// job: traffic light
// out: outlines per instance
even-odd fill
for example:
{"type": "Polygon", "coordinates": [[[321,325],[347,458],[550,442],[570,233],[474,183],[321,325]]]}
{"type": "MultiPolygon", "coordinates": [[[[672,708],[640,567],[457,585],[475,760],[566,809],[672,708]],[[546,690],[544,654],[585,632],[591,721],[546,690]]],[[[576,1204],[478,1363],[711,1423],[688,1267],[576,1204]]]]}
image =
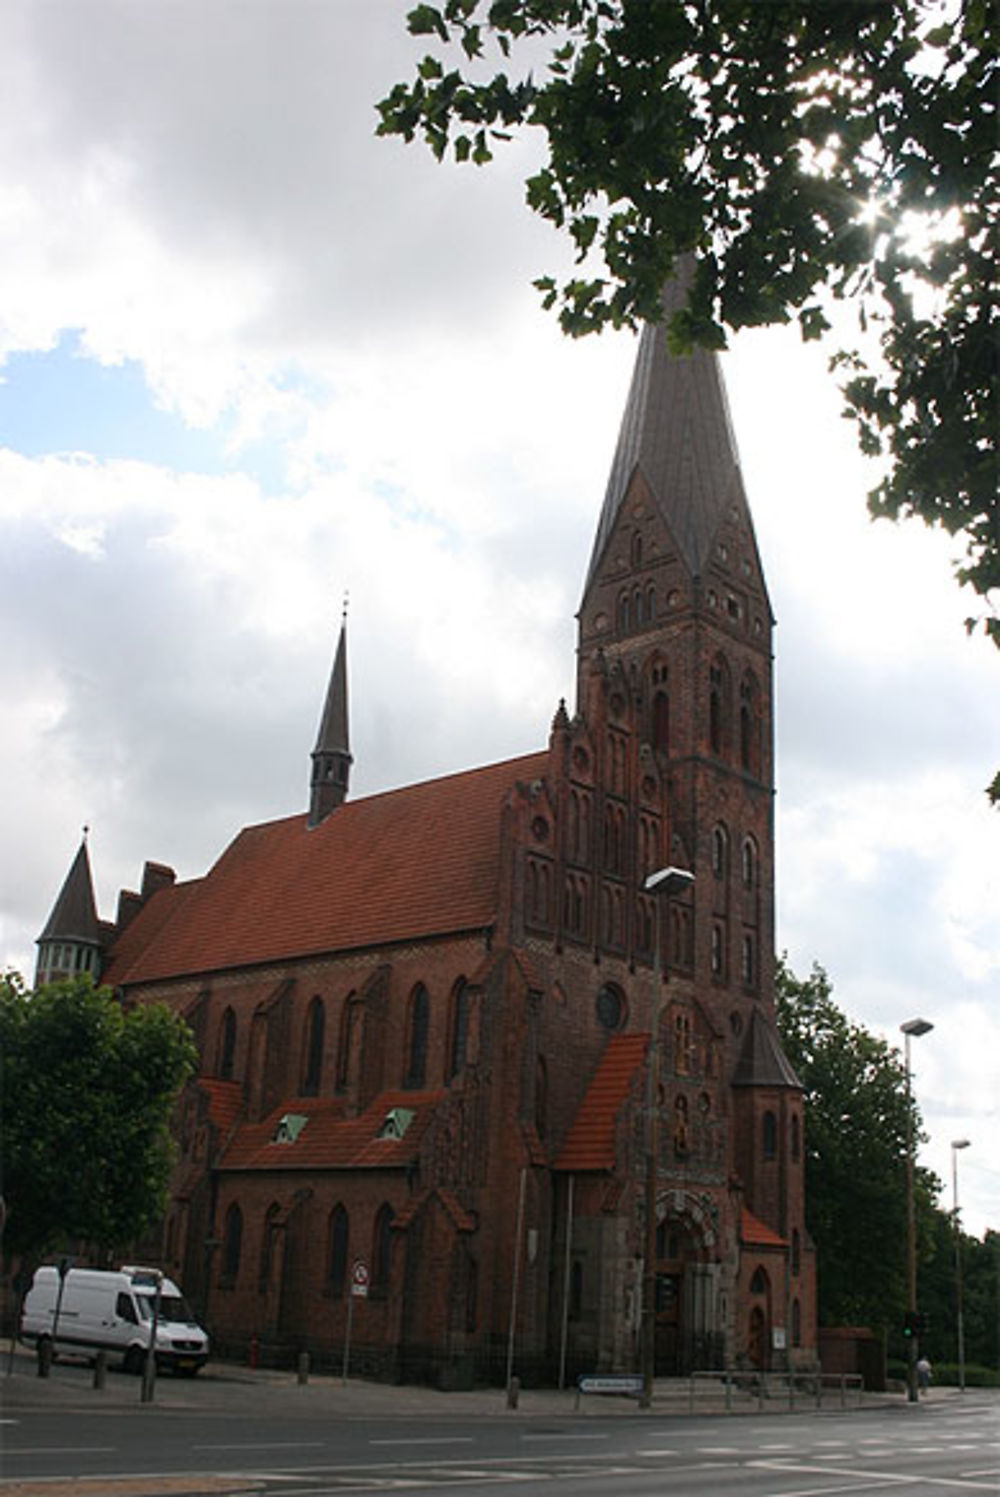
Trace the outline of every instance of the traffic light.
{"type": "Polygon", "coordinates": [[[912,1311],[907,1311],[904,1319],[903,1334],[905,1338],[910,1339],[920,1333],[920,1322],[921,1318],[918,1312],[912,1311]]]}
{"type": "Polygon", "coordinates": [[[917,1335],[922,1338],[927,1335],[929,1328],[929,1316],[927,1312],[918,1312],[917,1317],[917,1335]]]}

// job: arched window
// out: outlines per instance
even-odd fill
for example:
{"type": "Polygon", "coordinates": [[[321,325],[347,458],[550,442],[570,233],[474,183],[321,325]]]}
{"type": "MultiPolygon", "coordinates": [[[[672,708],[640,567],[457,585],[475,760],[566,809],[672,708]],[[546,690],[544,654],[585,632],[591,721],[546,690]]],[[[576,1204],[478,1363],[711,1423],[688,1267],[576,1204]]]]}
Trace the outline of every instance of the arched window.
{"type": "Polygon", "coordinates": [[[317,996],[312,999],[307,1012],[305,1061],[302,1085],[302,1095],[314,1096],[319,1094],[322,1073],[325,1027],[325,1005],[321,997],[317,996]]]}
{"type": "Polygon", "coordinates": [[[350,994],[341,1007],[338,1041],[335,1087],[338,1092],[346,1090],[350,1075],[352,1049],[355,1038],[355,1028],[360,1016],[360,1006],[355,994],[350,994]]]}
{"type": "Polygon", "coordinates": [[[656,599],[655,588],[652,584],[648,584],[646,591],[646,617],[648,623],[654,623],[656,616],[656,599]]]}
{"type": "Polygon", "coordinates": [[[800,1235],[797,1229],[793,1229],[791,1236],[791,1273],[796,1276],[800,1273],[800,1235]]]}
{"type": "Polygon", "coordinates": [[[459,978],[452,991],[451,1006],[451,1020],[449,1042],[448,1075],[449,1080],[460,1074],[465,1069],[468,1037],[469,998],[465,978],[459,978]]]}
{"type": "Polygon", "coordinates": [[[348,1212],[342,1204],[338,1203],[331,1211],[328,1224],[327,1269],[327,1290],[335,1296],[343,1293],[346,1282],[349,1257],[349,1219],[348,1212]]]}
{"type": "Polygon", "coordinates": [[[547,1066],[544,1057],[538,1056],[536,1060],[535,1071],[535,1086],[534,1109],[535,1127],[540,1139],[545,1139],[547,1131],[548,1099],[548,1083],[547,1066]]]}
{"type": "Polygon", "coordinates": [[[674,1066],[676,1073],[681,1075],[688,1074],[691,1069],[691,1040],[690,1019],[688,1015],[683,1013],[677,1013],[674,1017],[674,1066]]]}
{"type": "Polygon", "coordinates": [[[724,825],[720,823],[713,827],[711,853],[713,875],[718,879],[723,879],[727,876],[728,868],[728,833],[724,825]]]}
{"type": "Polygon", "coordinates": [[[754,987],[756,980],[756,957],[754,937],[752,933],[746,931],[743,936],[742,945],[741,975],[744,985],[749,988],[754,987]]]}
{"type": "Polygon", "coordinates": [[[755,1271],[751,1279],[750,1286],[750,1292],[756,1295],[762,1295],[767,1293],[768,1287],[768,1276],[763,1268],[758,1267],[755,1271]]]}
{"type": "Polygon", "coordinates": [[[665,752],[669,752],[670,716],[669,696],[665,687],[657,690],[654,696],[653,701],[652,740],[655,749],[665,752]]]}
{"type": "Polygon", "coordinates": [[[725,970],[725,941],[723,928],[720,922],[714,922],[711,928],[711,949],[710,954],[712,975],[716,978],[724,978],[725,970]]]}
{"type": "Polygon", "coordinates": [[[218,1074],[222,1080],[233,1080],[234,1071],[237,1027],[236,1016],[232,1008],[227,1005],[222,1018],[220,1037],[219,1060],[218,1074]]]}
{"type": "Polygon", "coordinates": [[[623,633],[628,632],[630,625],[630,603],[628,593],[623,593],[620,597],[618,603],[618,630],[623,633]]]}
{"type": "Polygon", "coordinates": [[[748,672],[742,681],[740,687],[740,765],[745,771],[756,774],[760,771],[759,691],[755,676],[748,672]]]}
{"type": "Polygon", "coordinates": [[[762,1142],[763,1156],[765,1160],[772,1160],[776,1157],[777,1147],[777,1131],[775,1114],[769,1110],[763,1114],[762,1125],[762,1142]]]}
{"type": "Polygon", "coordinates": [[[710,668],[709,695],[709,740],[712,753],[720,757],[728,751],[730,711],[731,681],[729,669],[724,657],[719,654],[710,668]]]}
{"type": "Polygon", "coordinates": [[[222,1267],[222,1282],[230,1286],[234,1284],[238,1276],[241,1254],[243,1221],[240,1207],[234,1203],[229,1206],[226,1214],[223,1238],[222,1267]]]}
{"type": "Polygon", "coordinates": [[[644,613],[643,594],[640,588],[636,588],[633,592],[632,600],[633,620],[636,628],[641,628],[644,621],[644,613]]]}
{"type": "Polygon", "coordinates": [[[633,567],[638,567],[642,565],[643,548],[642,535],[638,530],[632,533],[631,544],[631,563],[633,567]]]}
{"type": "Polygon", "coordinates": [[[265,1215],[260,1246],[258,1281],[258,1291],[264,1293],[269,1287],[272,1274],[277,1219],[280,1213],[280,1206],[276,1203],[271,1203],[265,1215]]]}
{"type": "Polygon", "coordinates": [[[757,878],[757,848],[755,840],[751,836],[747,836],[742,843],[741,869],[743,886],[749,889],[755,886],[757,878]]]}
{"type": "Polygon", "coordinates": [[[791,1312],[791,1320],[792,1342],[793,1346],[798,1347],[801,1345],[801,1311],[799,1299],[794,1299],[792,1303],[791,1312]]]}
{"type": "Polygon", "coordinates": [[[408,1036],[408,1063],[404,1086],[408,1088],[419,1088],[425,1085],[429,1026],[429,1000],[426,988],[422,984],[418,984],[411,995],[409,1009],[408,1036]]]}
{"type": "Polygon", "coordinates": [[[796,1162],[800,1161],[801,1147],[801,1126],[798,1114],[793,1113],[790,1120],[790,1155],[792,1160],[796,1162]]]}
{"type": "Polygon", "coordinates": [[[380,1207],[375,1219],[373,1239],[371,1289],[376,1292],[385,1293],[389,1284],[391,1260],[391,1229],[394,1213],[390,1205],[386,1203],[380,1207]]]}

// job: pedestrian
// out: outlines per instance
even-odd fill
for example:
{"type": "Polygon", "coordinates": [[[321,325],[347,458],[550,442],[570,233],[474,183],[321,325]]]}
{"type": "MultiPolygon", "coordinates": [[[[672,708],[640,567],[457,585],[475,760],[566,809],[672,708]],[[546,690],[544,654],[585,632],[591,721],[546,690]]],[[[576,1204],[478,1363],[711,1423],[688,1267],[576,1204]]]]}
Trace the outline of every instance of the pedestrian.
{"type": "Polygon", "coordinates": [[[916,1369],[918,1377],[920,1392],[926,1394],[928,1390],[932,1374],[932,1367],[930,1362],[926,1356],[921,1356],[916,1364],[916,1369]]]}

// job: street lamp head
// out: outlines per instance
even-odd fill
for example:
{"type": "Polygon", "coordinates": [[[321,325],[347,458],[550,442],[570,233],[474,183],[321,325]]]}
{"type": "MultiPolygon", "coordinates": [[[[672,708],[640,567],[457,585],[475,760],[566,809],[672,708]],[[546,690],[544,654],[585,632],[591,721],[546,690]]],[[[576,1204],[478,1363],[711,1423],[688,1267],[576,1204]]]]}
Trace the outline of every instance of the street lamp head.
{"type": "Polygon", "coordinates": [[[932,1030],[934,1026],[932,1022],[926,1020],[918,1017],[905,1022],[900,1027],[901,1033],[914,1037],[920,1037],[926,1034],[932,1030]]]}
{"type": "Polygon", "coordinates": [[[696,878],[691,871],[671,865],[649,874],[644,881],[643,888],[645,892],[653,894],[678,894],[693,884],[696,878]]]}
{"type": "Polygon", "coordinates": [[[952,1140],[951,1146],[952,1150],[959,1150],[964,1149],[970,1146],[970,1140],[966,1139],[952,1140]]]}

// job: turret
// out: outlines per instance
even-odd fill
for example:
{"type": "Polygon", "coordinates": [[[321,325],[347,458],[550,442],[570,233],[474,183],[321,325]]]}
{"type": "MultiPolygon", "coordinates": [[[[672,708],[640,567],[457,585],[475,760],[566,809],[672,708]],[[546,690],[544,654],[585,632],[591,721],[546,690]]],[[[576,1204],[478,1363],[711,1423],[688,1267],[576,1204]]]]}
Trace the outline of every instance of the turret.
{"type": "Polygon", "coordinates": [[[346,607],[315,747],[311,756],[312,764],[308,826],[314,828],[324,821],[346,798],[352,761],[349,744],[346,647],[346,607]]]}
{"type": "Polygon", "coordinates": [[[83,838],[46,925],[37,942],[39,949],[35,980],[35,986],[88,972],[99,980],[102,954],[102,932],[96,909],[87,843],[87,828],[84,828],[83,838]]]}

